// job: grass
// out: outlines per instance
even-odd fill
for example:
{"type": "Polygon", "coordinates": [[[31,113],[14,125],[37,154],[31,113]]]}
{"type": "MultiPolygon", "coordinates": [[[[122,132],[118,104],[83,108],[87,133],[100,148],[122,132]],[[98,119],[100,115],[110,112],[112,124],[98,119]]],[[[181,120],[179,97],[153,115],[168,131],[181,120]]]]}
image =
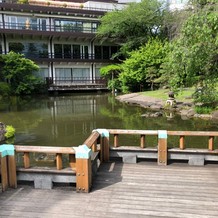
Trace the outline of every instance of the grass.
{"type": "MultiPolygon", "coordinates": [[[[167,89],[158,89],[160,90],[150,91],[142,92],[142,96],[143,95],[156,98],[166,101],[168,98],[168,94],[169,90],[167,89]]],[[[178,93],[179,94],[175,96],[176,101],[183,101],[190,102],[192,101],[191,97],[194,92],[194,88],[187,88],[185,89],[178,93]]]]}

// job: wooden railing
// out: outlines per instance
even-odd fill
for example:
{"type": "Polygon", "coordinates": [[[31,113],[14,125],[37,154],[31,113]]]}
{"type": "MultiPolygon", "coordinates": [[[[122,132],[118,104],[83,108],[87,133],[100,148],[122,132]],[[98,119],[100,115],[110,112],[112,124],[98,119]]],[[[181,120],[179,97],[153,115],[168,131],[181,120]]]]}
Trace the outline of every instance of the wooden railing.
{"type": "MultiPolygon", "coordinates": [[[[167,135],[170,136],[179,136],[179,143],[178,147],[182,150],[186,149],[185,148],[185,137],[199,136],[204,137],[208,137],[208,151],[213,151],[214,149],[214,138],[218,136],[218,132],[214,131],[166,131],[167,135]]],[[[113,147],[119,147],[119,135],[138,135],[140,136],[140,140],[139,144],[141,148],[145,148],[146,146],[146,136],[152,135],[154,136],[158,136],[158,130],[126,130],[112,129],[108,129],[109,133],[113,135],[114,140],[113,141],[113,147]]]]}
{"type": "Polygon", "coordinates": [[[208,131],[209,132],[205,131],[167,131],[167,134],[170,136],[179,136],[179,148],[182,150],[186,149],[185,148],[185,137],[189,136],[190,137],[195,136],[208,137],[208,151],[213,151],[214,149],[214,138],[218,136],[218,132],[208,131]]]}
{"type": "MultiPolygon", "coordinates": [[[[113,136],[113,142],[112,146],[117,153],[120,149],[118,148],[121,146],[121,150],[125,150],[124,153],[130,150],[130,148],[125,145],[120,145],[119,136],[124,135],[139,135],[139,141],[138,145],[131,146],[132,156],[134,152],[137,157],[137,152],[139,152],[139,148],[141,149],[140,152],[152,152],[149,154],[157,153],[157,160],[159,165],[168,165],[168,159],[184,160],[188,160],[190,165],[203,165],[205,160],[209,160],[218,161],[218,157],[217,156],[218,152],[218,148],[215,150],[215,139],[218,135],[218,132],[208,131],[174,131],[142,130],[128,130],[108,129],[109,133],[113,136]],[[194,148],[190,144],[187,149],[186,146],[185,139],[195,137],[208,137],[208,142],[206,146],[206,149],[194,148]],[[156,136],[158,140],[153,140],[153,142],[156,142],[155,146],[147,145],[146,140],[146,136],[156,136]],[[175,144],[172,149],[168,144],[168,140],[174,137],[179,137],[178,144],[175,144]]],[[[150,155],[143,155],[147,157],[150,155]]]]}
{"type": "MultiPolygon", "coordinates": [[[[67,147],[55,147],[35,146],[31,146],[17,145],[13,146],[16,154],[13,156],[13,160],[15,160],[15,155],[22,154],[22,162],[23,168],[21,167],[17,168],[17,173],[41,173],[44,175],[49,173],[56,174],[73,174],[70,172],[74,172],[76,177],[76,190],[79,192],[89,192],[91,188],[92,182],[92,162],[91,158],[95,158],[95,159],[99,157],[100,161],[109,161],[109,140],[101,135],[98,131],[94,131],[85,141],[82,146],[86,146],[89,150],[91,149],[95,155],[85,157],[77,157],[77,152],[74,150],[77,148],[67,147]],[[31,164],[31,154],[35,153],[55,154],[56,170],[50,167],[36,167],[31,164]],[[69,164],[71,171],[66,171],[66,168],[63,167],[63,155],[69,155],[69,164]]],[[[9,176],[7,173],[8,171],[9,164],[7,164],[7,157],[1,155],[1,149],[0,151],[0,167],[1,165],[0,172],[3,176],[3,183],[5,184],[3,187],[3,191],[7,189],[9,176]]],[[[3,148],[7,148],[6,144],[3,148]]],[[[80,149],[80,146],[76,147],[80,149]]],[[[16,164],[15,167],[16,170],[16,164]]]]}
{"type": "Polygon", "coordinates": [[[72,169],[76,168],[75,167],[75,150],[71,147],[53,147],[35,146],[27,146],[15,145],[16,154],[17,153],[23,153],[23,165],[25,169],[30,168],[30,153],[42,153],[51,154],[55,154],[56,158],[55,157],[56,163],[56,169],[59,170],[63,169],[63,165],[62,156],[64,154],[68,154],[69,156],[69,164],[72,169]]]}
{"type": "MultiPolygon", "coordinates": [[[[30,154],[35,153],[40,153],[55,154],[56,165],[56,169],[51,172],[54,173],[60,173],[64,171],[63,162],[63,155],[69,155],[69,164],[71,172],[74,172],[76,177],[76,190],[79,192],[89,192],[92,185],[92,165],[94,161],[91,159],[99,158],[100,162],[105,162],[109,160],[113,152],[121,152],[130,157],[140,155],[144,152],[148,158],[153,154],[157,159],[158,165],[167,165],[170,155],[186,155],[185,157],[191,158],[191,162],[195,161],[199,164],[199,160],[196,161],[196,155],[200,155],[200,161],[204,159],[203,155],[210,155],[218,161],[218,150],[215,145],[215,139],[218,135],[218,132],[209,131],[176,131],[154,130],[133,130],[111,129],[97,129],[92,132],[88,138],[84,141],[83,145],[76,147],[78,148],[66,147],[54,147],[32,146],[15,145],[15,156],[19,153],[23,153],[23,168],[22,172],[26,172],[31,173],[31,171],[35,173],[34,167],[31,167],[31,161],[30,154]],[[186,137],[208,137],[207,149],[194,149],[186,148],[185,141],[186,137]],[[120,145],[119,136],[122,135],[139,135],[139,143],[131,147],[123,145],[120,145]],[[178,143],[177,147],[169,148],[167,143],[169,137],[177,137],[178,143]],[[149,148],[151,147],[147,142],[147,136],[154,136],[154,140],[155,144],[154,148],[149,148]],[[92,150],[92,157],[86,154],[81,156],[79,149],[84,147],[85,145],[87,152],[91,153],[90,150],[92,150]],[[109,141],[109,136],[113,136],[110,148],[109,141]]],[[[11,183],[11,187],[16,187],[15,181],[16,177],[16,165],[13,164],[15,159],[12,154],[7,157],[7,152],[2,151],[0,146],[0,161],[1,163],[0,172],[2,176],[4,184],[4,191],[11,183]],[[15,172],[15,175],[7,175],[8,171],[15,172]]],[[[41,169],[37,170],[37,173],[49,173],[48,166],[45,170],[41,169]]],[[[7,146],[3,148],[7,148],[7,146]]]]}

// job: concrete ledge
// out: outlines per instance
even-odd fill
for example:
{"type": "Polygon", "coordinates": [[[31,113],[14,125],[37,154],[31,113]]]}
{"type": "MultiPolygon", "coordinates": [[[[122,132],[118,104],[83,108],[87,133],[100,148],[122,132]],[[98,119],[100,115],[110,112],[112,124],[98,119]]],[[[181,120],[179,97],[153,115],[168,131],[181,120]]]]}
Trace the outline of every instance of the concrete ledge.
{"type": "Polygon", "coordinates": [[[137,156],[136,155],[132,155],[128,154],[130,155],[124,155],[123,158],[123,162],[126,163],[137,163],[137,156]]]}
{"type": "Polygon", "coordinates": [[[204,160],[205,160],[203,155],[197,155],[199,156],[195,155],[191,155],[189,158],[188,164],[190,165],[199,166],[204,166],[204,160]]]}
{"type": "MultiPolygon", "coordinates": [[[[206,149],[187,149],[181,150],[178,148],[174,148],[172,149],[168,149],[168,160],[183,160],[188,161],[189,165],[193,165],[200,166],[204,165],[205,160],[206,161],[210,162],[211,161],[218,161],[218,149],[211,151],[210,151],[206,149]]],[[[158,152],[157,148],[143,148],[137,147],[124,146],[115,148],[114,147],[110,148],[110,157],[113,158],[123,158],[123,162],[135,163],[135,156],[137,160],[137,158],[148,159],[156,159],[157,161],[158,156],[158,152]]]]}
{"type": "Polygon", "coordinates": [[[53,185],[53,183],[76,183],[76,178],[75,174],[59,174],[61,175],[51,173],[47,173],[41,174],[43,173],[25,172],[17,172],[17,181],[32,181],[34,182],[34,186],[35,188],[44,189],[52,189],[53,185]]]}

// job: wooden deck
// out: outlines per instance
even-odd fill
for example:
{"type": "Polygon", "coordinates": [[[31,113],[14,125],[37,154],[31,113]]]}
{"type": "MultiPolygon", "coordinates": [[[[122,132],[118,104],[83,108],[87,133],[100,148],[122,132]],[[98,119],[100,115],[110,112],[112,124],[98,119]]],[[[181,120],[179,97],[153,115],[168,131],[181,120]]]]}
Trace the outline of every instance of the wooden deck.
{"type": "Polygon", "coordinates": [[[136,164],[124,164],[120,162],[105,163],[101,166],[95,179],[91,193],[85,194],[75,192],[75,188],[71,187],[56,187],[51,190],[44,190],[34,189],[30,186],[19,185],[17,189],[10,189],[3,193],[0,193],[0,217],[47,217],[51,218],[76,217],[96,217],[113,217],[135,218],[142,217],[165,217],[210,218],[214,218],[218,216],[218,169],[217,165],[208,165],[201,167],[190,167],[187,163],[171,164],[167,166],[159,166],[155,163],[145,162],[140,162],[136,164]]]}

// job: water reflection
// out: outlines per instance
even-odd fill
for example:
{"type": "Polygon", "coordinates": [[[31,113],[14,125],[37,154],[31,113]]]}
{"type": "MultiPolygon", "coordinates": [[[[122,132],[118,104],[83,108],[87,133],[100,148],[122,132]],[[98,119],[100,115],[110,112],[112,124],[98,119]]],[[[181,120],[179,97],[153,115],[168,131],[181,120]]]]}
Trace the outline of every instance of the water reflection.
{"type": "MultiPolygon", "coordinates": [[[[76,94],[57,96],[49,96],[26,98],[12,98],[9,100],[1,100],[0,105],[0,121],[9,125],[13,125],[16,130],[16,135],[15,144],[39,145],[50,146],[75,146],[83,143],[90,134],[93,129],[100,128],[127,129],[137,129],[158,130],[162,129],[169,130],[204,130],[217,131],[217,124],[210,121],[200,120],[183,120],[178,116],[174,114],[167,114],[162,117],[152,118],[147,118],[140,116],[146,112],[145,109],[135,106],[131,106],[117,101],[114,97],[109,94],[95,94],[76,94]]],[[[132,136],[134,137],[121,138],[121,143],[128,145],[139,144],[139,136],[132,136]]],[[[153,138],[147,137],[147,146],[155,146],[156,140],[153,138]]],[[[169,144],[172,148],[178,146],[178,140],[175,138],[169,140],[169,144]]],[[[187,145],[194,142],[197,148],[200,144],[199,140],[187,139],[187,145]]]]}

